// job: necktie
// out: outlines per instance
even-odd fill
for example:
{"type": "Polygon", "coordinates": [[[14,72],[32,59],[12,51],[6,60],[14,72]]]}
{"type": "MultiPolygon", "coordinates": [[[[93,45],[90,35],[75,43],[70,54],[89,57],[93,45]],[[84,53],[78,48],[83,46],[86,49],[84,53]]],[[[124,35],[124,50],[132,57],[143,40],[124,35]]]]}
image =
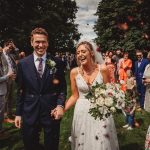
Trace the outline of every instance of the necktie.
{"type": "Polygon", "coordinates": [[[36,59],[40,62],[39,63],[37,70],[41,78],[42,78],[43,70],[43,63],[42,65],[43,58],[38,58],[36,59]]]}

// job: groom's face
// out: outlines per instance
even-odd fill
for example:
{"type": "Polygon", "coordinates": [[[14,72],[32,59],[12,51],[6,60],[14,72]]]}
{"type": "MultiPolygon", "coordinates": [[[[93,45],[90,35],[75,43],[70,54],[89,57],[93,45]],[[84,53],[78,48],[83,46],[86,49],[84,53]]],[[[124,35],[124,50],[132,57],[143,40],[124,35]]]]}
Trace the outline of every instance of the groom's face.
{"type": "Polygon", "coordinates": [[[31,40],[31,44],[34,50],[34,52],[37,56],[42,57],[45,53],[48,47],[48,40],[47,36],[46,36],[42,34],[34,34],[31,40]]]}

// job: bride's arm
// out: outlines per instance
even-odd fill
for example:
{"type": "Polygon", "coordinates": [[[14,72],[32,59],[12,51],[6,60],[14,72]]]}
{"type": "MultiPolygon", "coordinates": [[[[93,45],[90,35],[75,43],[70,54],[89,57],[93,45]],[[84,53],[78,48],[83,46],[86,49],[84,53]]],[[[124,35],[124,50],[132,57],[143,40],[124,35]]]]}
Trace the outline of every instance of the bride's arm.
{"type": "Polygon", "coordinates": [[[103,77],[103,82],[106,83],[110,82],[110,78],[109,71],[106,65],[104,64],[102,64],[101,67],[101,73],[103,77]]]}
{"type": "Polygon", "coordinates": [[[77,74],[77,69],[75,68],[71,70],[70,74],[71,88],[72,94],[68,100],[66,102],[65,107],[65,111],[66,111],[75,104],[79,96],[79,95],[77,87],[75,78],[77,74]]]}

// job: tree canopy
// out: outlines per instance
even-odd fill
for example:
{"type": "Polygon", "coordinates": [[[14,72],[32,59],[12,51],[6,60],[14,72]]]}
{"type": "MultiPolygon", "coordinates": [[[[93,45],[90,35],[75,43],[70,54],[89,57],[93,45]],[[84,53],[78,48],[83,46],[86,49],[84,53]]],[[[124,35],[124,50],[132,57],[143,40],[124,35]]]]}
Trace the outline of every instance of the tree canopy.
{"type": "Polygon", "coordinates": [[[98,37],[95,39],[96,43],[100,45],[102,50],[106,51],[107,50],[114,50],[120,48],[121,48],[126,51],[131,51],[137,49],[146,50],[150,50],[150,4],[148,0],[110,0],[112,1],[107,0],[103,0],[99,3],[96,14],[98,17],[98,19],[94,27],[94,29],[98,37]]]}
{"type": "Polygon", "coordinates": [[[77,30],[78,25],[74,23],[76,16],[77,9],[76,2],[73,0],[19,0],[1,0],[0,3],[0,40],[2,44],[4,39],[13,38],[17,46],[21,49],[26,50],[31,53],[30,42],[30,37],[29,37],[32,30],[36,27],[43,27],[48,31],[49,35],[49,49],[52,51],[65,51],[72,50],[74,47],[74,41],[78,41],[80,37],[80,33],[78,33],[78,28],[77,30]]]}

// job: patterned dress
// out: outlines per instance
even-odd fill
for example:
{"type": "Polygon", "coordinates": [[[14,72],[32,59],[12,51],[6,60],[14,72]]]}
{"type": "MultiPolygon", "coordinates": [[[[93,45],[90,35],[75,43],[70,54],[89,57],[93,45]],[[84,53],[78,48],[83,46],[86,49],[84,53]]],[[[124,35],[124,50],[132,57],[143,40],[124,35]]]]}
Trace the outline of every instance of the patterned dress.
{"type": "MultiPolygon", "coordinates": [[[[146,84],[146,91],[145,95],[144,108],[147,112],[150,112],[150,83],[146,84]]],[[[144,77],[150,79],[150,64],[148,64],[145,69],[143,76],[144,77]]]]}
{"type": "MultiPolygon", "coordinates": [[[[112,116],[104,120],[96,120],[88,113],[90,108],[90,104],[89,100],[85,98],[85,95],[89,92],[89,88],[87,84],[82,75],[81,75],[78,70],[78,74],[76,77],[76,82],[79,93],[79,98],[76,103],[74,111],[74,114],[72,126],[72,132],[71,136],[72,142],[71,144],[72,150],[119,150],[117,135],[115,126],[114,121],[112,116]]],[[[95,85],[97,81],[99,84],[103,83],[103,79],[100,71],[100,67],[99,66],[99,71],[95,79],[91,85],[95,85]]]]}

